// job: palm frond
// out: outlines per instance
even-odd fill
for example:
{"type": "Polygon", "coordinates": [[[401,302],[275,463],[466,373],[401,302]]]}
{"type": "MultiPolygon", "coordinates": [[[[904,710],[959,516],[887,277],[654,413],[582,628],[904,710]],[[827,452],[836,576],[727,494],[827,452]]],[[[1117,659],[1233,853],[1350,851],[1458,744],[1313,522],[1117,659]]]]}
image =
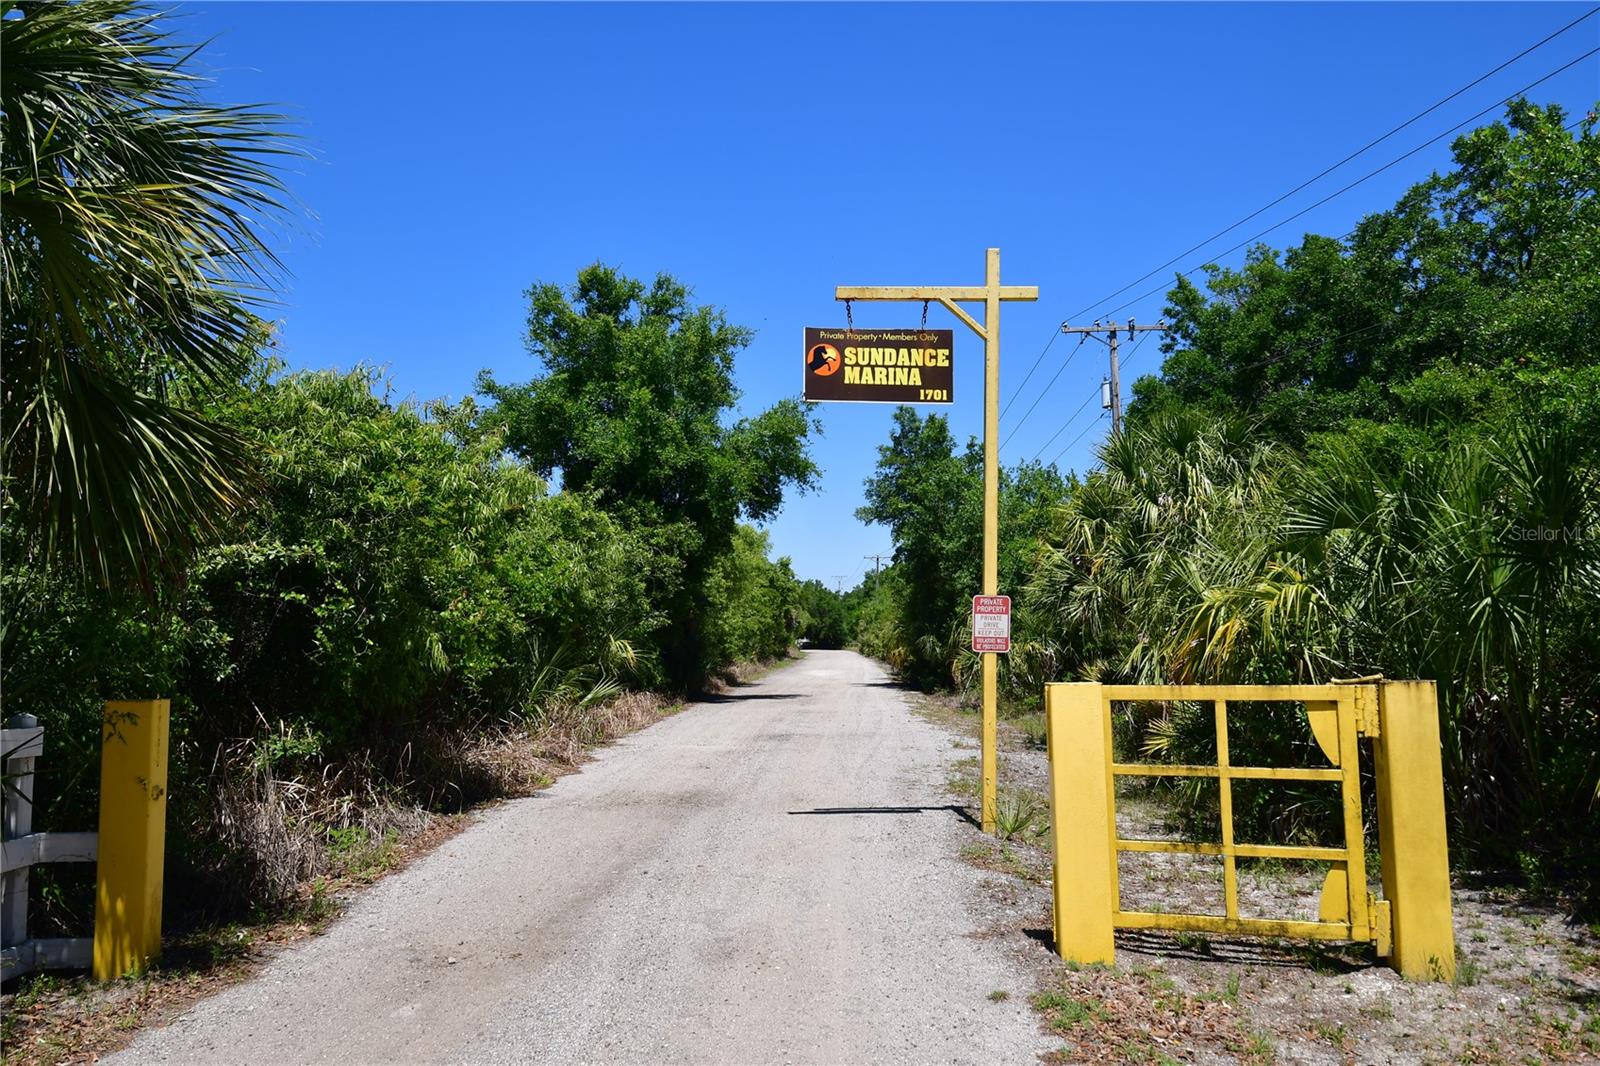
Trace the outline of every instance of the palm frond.
{"type": "Polygon", "coordinates": [[[282,116],[253,107],[210,107],[198,98],[202,81],[187,68],[195,50],[168,37],[160,15],[123,0],[89,0],[83,3],[6,3],[0,26],[0,96],[0,274],[4,281],[4,424],[0,431],[6,492],[37,550],[68,559],[83,572],[107,584],[129,570],[145,577],[243,502],[251,477],[250,451],[240,438],[173,403],[174,385],[204,392],[234,385],[253,364],[265,333],[259,314],[283,268],[262,235],[262,220],[281,215],[286,197],[277,162],[296,151],[281,130],[282,116]]]}

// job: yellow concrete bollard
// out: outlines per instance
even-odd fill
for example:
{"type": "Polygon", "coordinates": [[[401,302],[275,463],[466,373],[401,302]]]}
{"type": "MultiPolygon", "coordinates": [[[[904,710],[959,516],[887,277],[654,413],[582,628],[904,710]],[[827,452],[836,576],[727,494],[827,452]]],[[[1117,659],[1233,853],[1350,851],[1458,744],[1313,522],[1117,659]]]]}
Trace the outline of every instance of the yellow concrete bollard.
{"type": "Polygon", "coordinates": [[[168,700],[108,701],[104,713],[98,847],[98,886],[93,942],[93,975],[98,980],[108,980],[143,971],[160,951],[170,705],[168,700]]]}
{"type": "Polygon", "coordinates": [[[1102,701],[1102,686],[1097,683],[1059,683],[1045,686],[1045,705],[1053,850],[1053,931],[1058,954],[1066,961],[1082,964],[1114,963],[1113,915],[1116,910],[1110,726],[1102,701]]]}
{"type": "Polygon", "coordinates": [[[1380,684],[1379,731],[1373,742],[1384,894],[1390,904],[1392,928],[1391,964],[1407,979],[1454,981],[1456,969],[1436,688],[1433,681],[1385,681],[1380,684]]]}

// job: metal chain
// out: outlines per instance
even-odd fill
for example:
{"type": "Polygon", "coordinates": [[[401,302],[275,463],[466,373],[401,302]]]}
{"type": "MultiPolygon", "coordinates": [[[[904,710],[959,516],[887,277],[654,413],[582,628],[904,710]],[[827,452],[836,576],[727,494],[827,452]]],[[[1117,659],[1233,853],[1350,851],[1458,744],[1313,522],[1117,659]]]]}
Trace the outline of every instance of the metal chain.
{"type": "Polygon", "coordinates": [[[847,319],[847,337],[853,337],[853,324],[852,301],[849,299],[844,300],[847,319]]]}
{"type": "Polygon", "coordinates": [[[929,306],[929,300],[924,300],[922,304],[921,324],[920,331],[925,333],[927,329],[927,321],[929,306]]]}

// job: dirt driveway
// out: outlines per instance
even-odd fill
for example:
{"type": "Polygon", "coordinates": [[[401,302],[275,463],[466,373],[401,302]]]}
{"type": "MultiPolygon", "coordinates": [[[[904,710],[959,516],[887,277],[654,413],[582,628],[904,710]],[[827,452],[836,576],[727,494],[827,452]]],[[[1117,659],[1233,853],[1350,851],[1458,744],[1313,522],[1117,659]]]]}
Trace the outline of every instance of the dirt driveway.
{"type": "Polygon", "coordinates": [[[147,1031],[111,1062],[124,1063],[729,1063],[1028,1063],[1053,1046],[1026,1003],[1033,978],[999,944],[978,938],[981,872],[951,860],[978,835],[944,793],[953,752],[948,733],[914,715],[878,665],[849,651],[817,651],[796,664],[628,737],[540,795],[500,806],[436,852],[363,894],[329,933],[277,958],[252,979],[202,1002],[165,1028],[147,1031]]]}

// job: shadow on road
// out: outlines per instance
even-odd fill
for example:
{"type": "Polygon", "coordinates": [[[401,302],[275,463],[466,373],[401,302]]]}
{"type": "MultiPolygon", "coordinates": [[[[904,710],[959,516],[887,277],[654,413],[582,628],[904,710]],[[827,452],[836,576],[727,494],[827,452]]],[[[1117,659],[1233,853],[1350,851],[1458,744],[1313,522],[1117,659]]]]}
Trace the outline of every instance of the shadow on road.
{"type": "Polygon", "coordinates": [[[849,815],[872,814],[918,814],[932,812],[948,812],[953,813],[974,827],[979,827],[979,823],[967,808],[959,805],[936,805],[934,806],[867,806],[816,808],[809,810],[787,811],[791,815],[849,815]]]}
{"type": "Polygon", "coordinates": [[[723,693],[702,695],[697,702],[706,703],[735,703],[753,701],[786,700],[801,698],[801,694],[787,693],[760,693],[732,694],[723,693]]]}

